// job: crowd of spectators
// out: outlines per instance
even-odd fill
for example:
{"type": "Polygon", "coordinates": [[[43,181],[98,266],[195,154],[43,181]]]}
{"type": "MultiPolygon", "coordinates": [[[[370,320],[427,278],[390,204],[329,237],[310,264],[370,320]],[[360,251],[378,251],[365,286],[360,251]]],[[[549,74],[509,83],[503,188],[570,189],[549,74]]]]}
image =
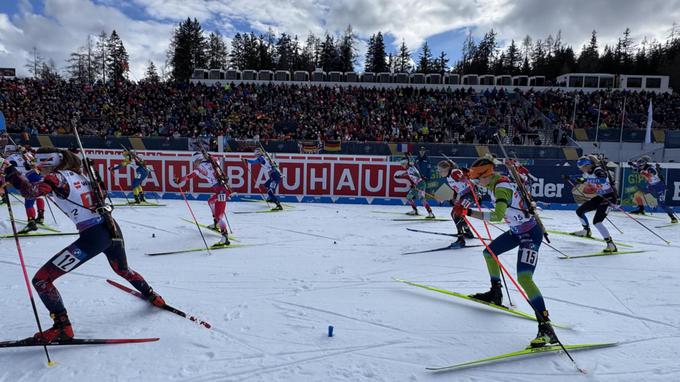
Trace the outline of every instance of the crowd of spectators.
{"type": "MultiPolygon", "coordinates": [[[[382,89],[375,88],[285,85],[258,85],[246,84],[214,86],[199,84],[149,83],[97,84],[87,85],[62,80],[44,81],[29,79],[0,80],[0,109],[5,113],[10,131],[32,134],[70,134],[72,122],[77,121],[84,135],[190,137],[205,135],[224,135],[233,139],[282,139],[402,142],[437,142],[490,143],[495,141],[494,134],[498,133],[509,141],[526,136],[543,127],[539,114],[518,95],[500,90],[477,92],[470,89],[450,91],[412,88],[382,89]]],[[[542,143],[538,139],[530,143],[542,143]]]]}
{"type": "Polygon", "coordinates": [[[641,129],[646,128],[648,113],[649,101],[652,100],[653,112],[653,118],[652,129],[680,129],[680,95],[676,93],[667,93],[657,94],[652,92],[602,91],[587,93],[580,92],[576,93],[559,90],[538,91],[525,94],[526,98],[549,119],[563,130],[570,131],[573,127],[586,129],[595,128],[599,125],[599,129],[621,128],[622,122],[625,129],[641,129]],[[624,117],[624,100],[625,102],[625,120],[624,117]]]}

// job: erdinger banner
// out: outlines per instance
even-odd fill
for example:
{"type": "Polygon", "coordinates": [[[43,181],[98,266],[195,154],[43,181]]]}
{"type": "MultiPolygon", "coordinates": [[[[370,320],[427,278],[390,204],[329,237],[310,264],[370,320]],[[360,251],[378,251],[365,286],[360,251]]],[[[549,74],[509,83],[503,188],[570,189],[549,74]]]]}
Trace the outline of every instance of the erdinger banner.
{"type": "MultiPolygon", "coordinates": [[[[398,203],[408,190],[408,184],[403,180],[395,178],[395,174],[402,170],[398,163],[389,162],[388,157],[381,156],[308,155],[288,154],[277,154],[274,158],[282,175],[282,180],[278,187],[278,192],[285,200],[369,203],[379,200],[383,203],[398,203]]],[[[142,185],[147,193],[157,193],[163,197],[177,197],[180,188],[174,179],[184,177],[194,169],[190,159],[192,152],[138,151],[137,153],[144,159],[149,169],[149,175],[142,185]]],[[[237,195],[256,195],[266,192],[264,184],[268,176],[259,165],[247,165],[242,162],[243,158],[252,159],[253,155],[249,153],[222,153],[212,155],[223,162],[223,168],[230,186],[237,195]]],[[[123,161],[121,150],[101,150],[93,149],[86,151],[100,173],[108,190],[112,192],[129,192],[135,171],[134,167],[130,166],[113,171],[109,169],[123,161]]],[[[198,178],[188,182],[182,189],[194,198],[208,196],[210,185],[198,178]]]]}

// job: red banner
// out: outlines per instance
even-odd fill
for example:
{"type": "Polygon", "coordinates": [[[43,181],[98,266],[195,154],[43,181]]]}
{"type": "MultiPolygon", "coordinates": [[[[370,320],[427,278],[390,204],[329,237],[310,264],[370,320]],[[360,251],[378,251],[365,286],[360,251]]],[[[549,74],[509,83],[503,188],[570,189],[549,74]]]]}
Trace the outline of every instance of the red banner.
{"type": "MultiPolygon", "coordinates": [[[[365,156],[281,154],[272,158],[278,163],[282,178],[277,190],[281,195],[302,196],[389,198],[403,198],[409,186],[403,181],[394,177],[395,173],[401,170],[398,164],[389,162],[388,157],[369,157],[365,156]]],[[[138,155],[145,159],[150,174],[142,185],[147,192],[174,193],[180,192],[174,179],[186,176],[194,169],[187,152],[137,151],[138,155]]],[[[223,153],[212,155],[222,162],[223,169],[233,190],[240,194],[258,194],[266,191],[265,183],[268,177],[260,165],[247,165],[242,162],[242,158],[252,159],[251,153],[223,153]]],[[[122,150],[87,150],[106,185],[110,191],[129,191],[137,169],[133,166],[110,170],[112,166],[119,165],[122,160],[122,150]]],[[[197,177],[183,187],[184,191],[193,195],[210,193],[211,185],[197,177]]]]}

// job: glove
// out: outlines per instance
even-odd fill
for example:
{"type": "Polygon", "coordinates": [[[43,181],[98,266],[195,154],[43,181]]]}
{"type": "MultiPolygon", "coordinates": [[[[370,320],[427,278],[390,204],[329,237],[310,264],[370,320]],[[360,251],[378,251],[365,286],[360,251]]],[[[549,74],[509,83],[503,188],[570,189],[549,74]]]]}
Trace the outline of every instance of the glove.
{"type": "Polygon", "coordinates": [[[596,193],[598,188],[597,186],[590,183],[589,183],[585,185],[583,189],[583,192],[587,194],[592,194],[596,193]]]}
{"type": "Polygon", "coordinates": [[[463,203],[459,203],[454,206],[453,211],[454,215],[460,217],[464,217],[468,215],[468,210],[467,208],[463,206],[463,203]]]}
{"type": "Polygon", "coordinates": [[[6,161],[3,161],[2,165],[4,168],[4,174],[6,179],[10,179],[14,174],[18,173],[18,170],[16,168],[16,162],[12,161],[8,161],[10,162],[6,161]]]}
{"type": "Polygon", "coordinates": [[[583,177],[579,177],[575,179],[575,182],[579,184],[582,184],[586,182],[584,178],[583,177]]]}

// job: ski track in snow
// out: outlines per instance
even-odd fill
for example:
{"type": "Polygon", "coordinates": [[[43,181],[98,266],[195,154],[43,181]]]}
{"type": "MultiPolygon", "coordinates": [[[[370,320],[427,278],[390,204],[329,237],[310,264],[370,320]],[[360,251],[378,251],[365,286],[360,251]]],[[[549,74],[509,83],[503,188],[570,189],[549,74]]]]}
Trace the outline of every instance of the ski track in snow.
{"type": "MultiPolygon", "coordinates": [[[[468,294],[488,289],[488,276],[480,247],[402,256],[403,252],[442,247],[455,239],[407,231],[406,227],[452,233],[452,221],[394,222],[408,208],[396,206],[297,204],[285,212],[232,214],[266,209],[263,203],[229,203],[229,219],[238,243],[252,246],[216,251],[149,257],[145,253],[203,246],[195,225],[181,220],[191,218],[183,201],[165,200],[166,208],[117,208],[114,214],[123,229],[130,266],[143,275],[170,304],[214,325],[210,330],[151,306],[106,284],[105,278],[121,281],[101,255],[57,281],[77,336],[93,338],[161,337],[158,343],[48,348],[57,366],[47,368],[43,348],[0,349],[0,382],[73,380],[122,381],[453,381],[521,381],[541,379],[552,381],[680,381],[680,254],[625,216],[611,215],[625,235],[612,231],[614,239],[647,252],[616,256],[561,260],[558,253],[543,245],[535,278],[555,322],[575,325],[575,330],[557,330],[563,343],[620,342],[618,347],[572,353],[579,365],[590,372],[585,377],[576,371],[564,354],[554,354],[440,374],[427,373],[425,367],[453,364],[522,349],[536,333],[536,323],[457,298],[392,281],[395,277],[468,294]],[[326,336],[328,325],[335,326],[335,337],[326,336]]],[[[13,239],[0,240],[0,304],[3,314],[0,329],[5,340],[27,337],[36,331],[13,239]]],[[[35,237],[20,239],[30,278],[48,258],[73,241],[74,237],[35,237]]],[[[598,252],[605,244],[552,234],[552,245],[572,255],[598,252]]],[[[581,227],[573,211],[544,211],[546,228],[567,231],[581,227]]],[[[192,206],[202,224],[212,222],[206,202],[193,201],[192,206]]],[[[509,289],[517,309],[530,313],[530,308],[511,284],[509,289]]],[[[515,273],[516,251],[499,256],[508,269],[515,273]]],[[[664,238],[677,242],[680,226],[662,230],[664,238]]],[[[59,229],[70,232],[74,226],[62,215],[57,215],[59,229]]],[[[42,326],[49,326],[47,311],[36,296],[42,326]]],[[[434,207],[436,216],[449,217],[449,208],[434,207]]],[[[204,229],[208,242],[217,241],[219,237],[204,229]]],[[[24,219],[23,209],[15,208],[17,218],[24,219]]],[[[9,230],[6,216],[0,230],[9,230]]],[[[480,233],[485,231],[480,221],[475,222],[480,233]]],[[[661,222],[641,219],[646,225],[661,222]]]]}

